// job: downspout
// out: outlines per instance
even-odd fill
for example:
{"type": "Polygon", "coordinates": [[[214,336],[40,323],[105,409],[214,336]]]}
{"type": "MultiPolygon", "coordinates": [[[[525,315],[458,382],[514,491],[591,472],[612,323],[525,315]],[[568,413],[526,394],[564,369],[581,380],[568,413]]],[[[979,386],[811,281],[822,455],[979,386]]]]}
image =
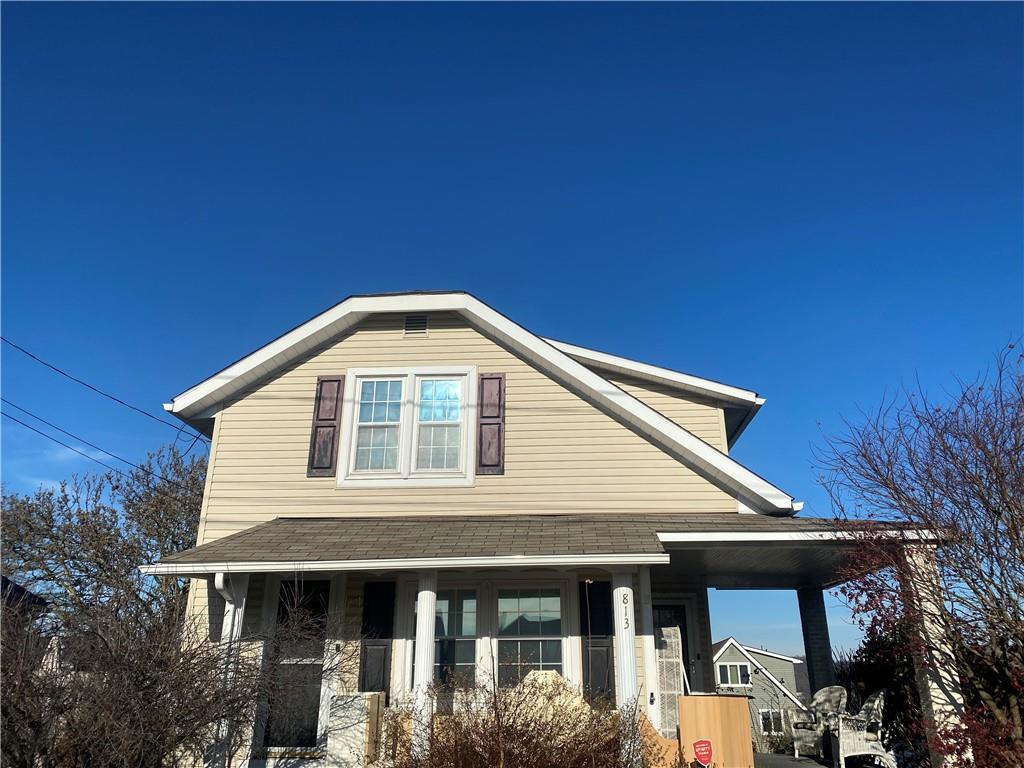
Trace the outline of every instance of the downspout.
{"type": "MultiPolygon", "coordinates": [[[[249,574],[238,574],[230,575],[225,572],[218,572],[214,575],[213,586],[225,601],[225,606],[220,639],[221,645],[226,647],[223,683],[226,687],[232,684],[235,672],[235,663],[238,651],[237,644],[240,640],[249,578],[249,574]]],[[[216,734],[215,760],[225,767],[231,763],[231,756],[226,741],[228,724],[225,718],[218,723],[216,734]]]]}

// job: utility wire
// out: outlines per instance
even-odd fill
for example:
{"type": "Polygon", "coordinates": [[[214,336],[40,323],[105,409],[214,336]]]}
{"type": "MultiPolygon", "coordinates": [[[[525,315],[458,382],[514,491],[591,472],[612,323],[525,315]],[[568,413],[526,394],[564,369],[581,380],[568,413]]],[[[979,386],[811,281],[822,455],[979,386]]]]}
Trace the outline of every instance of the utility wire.
{"type": "MultiPolygon", "coordinates": [[[[153,420],[168,426],[180,433],[186,431],[184,426],[160,418],[141,408],[131,404],[109,393],[104,391],[44,360],[28,350],[5,337],[0,336],[0,340],[51,370],[121,405],[137,412],[153,420]]],[[[198,433],[188,432],[197,438],[206,441],[206,437],[198,433]]]]}
{"type": "MultiPolygon", "coordinates": [[[[173,480],[169,479],[106,450],[50,422],[0,396],[0,402],[15,409],[79,442],[112,458],[122,462],[138,470],[183,490],[188,490],[185,486],[173,480]]],[[[4,411],[3,414],[23,425],[58,442],[50,436],[27,425],[4,411]]],[[[69,446],[64,446],[95,461],[96,459],[83,452],[69,446]]],[[[97,461],[110,469],[115,469],[101,462],[97,461]]]]}
{"type": "MultiPolygon", "coordinates": [[[[38,434],[104,467],[118,475],[127,479],[131,479],[129,475],[122,470],[112,466],[48,434],[22,421],[6,412],[2,412],[1,415],[38,434]]],[[[158,495],[177,503],[183,500],[171,495],[157,488],[150,489],[158,495]]]]}

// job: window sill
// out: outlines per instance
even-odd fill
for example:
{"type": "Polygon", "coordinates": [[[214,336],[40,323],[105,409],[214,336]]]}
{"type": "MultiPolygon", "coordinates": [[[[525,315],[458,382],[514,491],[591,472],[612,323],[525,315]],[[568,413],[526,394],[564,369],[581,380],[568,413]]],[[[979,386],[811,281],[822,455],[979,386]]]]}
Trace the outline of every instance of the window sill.
{"type": "Polygon", "coordinates": [[[404,477],[396,475],[376,476],[369,476],[351,475],[339,478],[338,485],[339,489],[372,488],[416,488],[439,487],[470,487],[474,485],[475,475],[458,473],[442,475],[412,475],[404,477]]]}

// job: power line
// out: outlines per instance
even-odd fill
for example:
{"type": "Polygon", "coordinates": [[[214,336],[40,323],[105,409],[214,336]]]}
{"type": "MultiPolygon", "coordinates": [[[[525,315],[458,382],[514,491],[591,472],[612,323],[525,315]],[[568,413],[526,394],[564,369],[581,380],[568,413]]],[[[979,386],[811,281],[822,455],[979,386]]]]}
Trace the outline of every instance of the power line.
{"type": "MultiPolygon", "coordinates": [[[[127,479],[131,479],[127,473],[100,460],[36,428],[5,412],[0,412],[1,415],[38,434],[90,460],[127,479]]],[[[183,500],[171,495],[157,488],[150,489],[158,495],[177,503],[183,500]]],[[[175,484],[182,488],[187,491],[179,484],[175,484]]]]}
{"type": "MultiPolygon", "coordinates": [[[[145,468],[104,449],[50,422],[0,396],[0,402],[5,404],[89,447],[165,482],[187,491],[185,486],[177,482],[145,468]]],[[[61,442],[62,445],[115,471],[120,471],[101,462],[83,452],[61,442]]],[[[5,412],[3,415],[57,442],[55,438],[31,427],[5,412]]]]}
{"type": "MultiPolygon", "coordinates": [[[[0,340],[51,370],[121,405],[139,413],[153,420],[168,426],[180,433],[186,431],[184,426],[157,417],[145,410],[129,403],[79,378],[44,360],[28,350],[5,337],[0,336],[0,340]]],[[[197,432],[192,434],[198,439],[207,440],[204,436],[197,432]]]]}

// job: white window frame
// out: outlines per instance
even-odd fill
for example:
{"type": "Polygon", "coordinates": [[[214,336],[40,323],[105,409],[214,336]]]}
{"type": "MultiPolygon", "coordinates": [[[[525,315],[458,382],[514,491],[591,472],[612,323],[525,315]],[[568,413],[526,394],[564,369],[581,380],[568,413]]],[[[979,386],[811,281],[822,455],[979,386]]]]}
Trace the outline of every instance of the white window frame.
{"type": "MultiPolygon", "coordinates": [[[[752,666],[749,662],[723,662],[719,661],[716,667],[716,684],[721,687],[752,687],[752,677],[753,673],[752,666]],[[721,683],[721,676],[720,671],[722,667],[737,667],[737,681],[741,681],[742,677],[739,668],[745,665],[748,669],[747,676],[749,682],[745,683],[741,682],[734,683],[730,682],[721,683]]],[[[729,677],[727,671],[727,678],[729,677]]]]}
{"type": "Polygon", "coordinates": [[[477,389],[478,379],[476,366],[454,365],[450,366],[429,366],[349,369],[346,373],[338,463],[338,488],[385,487],[464,487],[474,485],[476,460],[475,421],[477,410],[477,389]],[[366,380],[403,379],[403,399],[399,429],[398,470],[394,472],[358,472],[354,470],[359,384],[366,380]],[[463,378],[463,401],[461,405],[460,470],[416,470],[415,465],[419,434],[417,414],[419,380],[445,378],[463,378]]]}
{"type": "MultiPolygon", "coordinates": [[[[511,574],[495,575],[484,572],[471,572],[459,578],[439,578],[437,589],[460,588],[476,588],[478,601],[477,622],[477,685],[488,686],[497,674],[497,590],[504,588],[560,588],[562,603],[562,676],[572,685],[582,685],[583,665],[579,621],[578,574],[539,573],[521,576],[511,574]]],[[[403,579],[398,584],[399,605],[407,606],[396,618],[396,638],[391,683],[392,696],[409,696],[413,688],[412,674],[413,660],[412,651],[415,628],[412,609],[417,591],[416,579],[403,579]]]]}
{"type": "Polygon", "coordinates": [[[758,712],[761,719],[760,722],[762,733],[765,735],[783,735],[785,731],[785,725],[782,710],[777,708],[759,708],[758,712]],[[764,730],[763,717],[764,713],[769,713],[769,720],[772,721],[771,714],[778,714],[779,718],[779,730],[764,730]]]}
{"type": "Polygon", "coordinates": [[[498,645],[501,641],[540,640],[553,640],[557,639],[561,641],[561,676],[568,681],[567,669],[570,663],[569,654],[569,638],[567,598],[568,587],[565,581],[537,580],[526,582],[504,581],[495,582],[491,597],[491,613],[493,625],[490,641],[490,650],[493,660],[495,684],[499,684],[497,679],[499,663],[498,645]],[[561,631],[559,636],[498,636],[500,618],[497,607],[499,594],[502,589],[516,590],[533,589],[555,589],[559,590],[561,631]]]}

